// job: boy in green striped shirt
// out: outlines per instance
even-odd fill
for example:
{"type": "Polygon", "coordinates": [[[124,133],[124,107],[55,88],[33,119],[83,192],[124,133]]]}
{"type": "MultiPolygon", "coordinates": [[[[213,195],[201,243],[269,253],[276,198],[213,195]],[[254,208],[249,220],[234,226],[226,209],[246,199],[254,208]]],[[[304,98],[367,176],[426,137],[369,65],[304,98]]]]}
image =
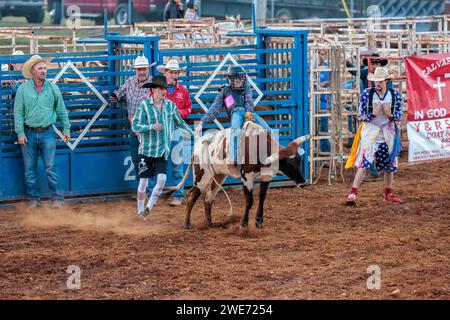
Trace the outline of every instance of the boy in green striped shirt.
{"type": "Polygon", "coordinates": [[[167,84],[165,77],[161,76],[155,76],[152,81],[143,85],[146,88],[150,88],[151,93],[151,97],[144,100],[140,105],[132,121],[132,130],[138,134],[139,146],[138,152],[139,156],[138,174],[140,179],[137,194],[138,215],[143,218],[149,215],[164,187],[167,175],[168,159],[170,151],[171,139],[175,127],[186,130],[193,137],[193,132],[189,126],[182,118],[175,103],[166,98],[167,84]],[[149,178],[157,176],[157,182],[153,190],[147,205],[143,207],[149,178]]]}

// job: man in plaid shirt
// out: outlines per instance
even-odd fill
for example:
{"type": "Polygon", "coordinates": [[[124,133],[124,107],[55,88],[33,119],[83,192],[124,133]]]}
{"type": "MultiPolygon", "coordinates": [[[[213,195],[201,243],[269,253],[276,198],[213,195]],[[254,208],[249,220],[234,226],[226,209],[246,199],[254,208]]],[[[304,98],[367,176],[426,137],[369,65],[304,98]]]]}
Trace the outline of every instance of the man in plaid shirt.
{"type": "Polygon", "coordinates": [[[164,187],[167,177],[167,173],[168,161],[170,152],[171,140],[175,127],[183,129],[193,136],[193,132],[190,127],[182,118],[175,103],[165,97],[168,85],[164,76],[155,76],[152,81],[143,85],[146,88],[150,88],[151,93],[151,97],[143,101],[136,112],[132,121],[132,128],[134,132],[138,133],[139,147],[139,162],[138,166],[139,182],[137,195],[138,215],[143,218],[149,215],[164,187]],[[144,209],[145,195],[149,179],[155,176],[157,181],[147,204],[144,209]]]}
{"type": "MultiPolygon", "coordinates": [[[[135,75],[126,80],[124,84],[114,91],[110,98],[112,103],[116,103],[124,97],[126,97],[128,116],[131,124],[131,122],[142,101],[146,98],[149,89],[141,87],[152,79],[149,74],[150,64],[145,56],[139,56],[135,59],[134,66],[137,75],[135,75]]],[[[130,140],[129,144],[132,161],[134,165],[136,174],[137,176],[138,154],[138,149],[139,143],[136,135],[130,130],[130,140]]]]}

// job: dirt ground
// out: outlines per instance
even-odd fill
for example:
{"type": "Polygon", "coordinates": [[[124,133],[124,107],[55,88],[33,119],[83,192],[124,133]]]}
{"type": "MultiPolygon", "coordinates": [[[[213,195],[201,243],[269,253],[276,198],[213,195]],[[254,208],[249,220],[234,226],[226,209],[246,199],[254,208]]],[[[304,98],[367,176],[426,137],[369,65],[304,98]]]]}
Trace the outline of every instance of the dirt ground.
{"type": "Polygon", "coordinates": [[[383,182],[363,183],[360,194],[360,202],[357,207],[344,206],[343,201],[350,187],[341,183],[313,185],[303,189],[293,188],[270,189],[266,202],[265,228],[255,229],[253,208],[248,233],[240,234],[238,226],[244,199],[240,190],[229,190],[234,206],[234,215],[228,216],[229,207],[224,194],[220,192],[213,209],[213,219],[223,227],[209,229],[205,227],[202,202],[198,202],[193,211],[193,230],[187,231],[182,228],[183,208],[171,208],[161,200],[146,223],[137,219],[134,202],[126,200],[105,202],[68,204],[62,209],[43,208],[28,212],[23,206],[16,209],[0,209],[0,299],[279,299],[450,299],[450,162],[435,162],[430,164],[402,166],[395,182],[395,190],[404,201],[402,205],[392,205],[382,200],[383,182]],[[81,269],[81,290],[69,290],[66,285],[69,275],[66,271],[73,264],[81,269]],[[367,289],[368,271],[375,264],[381,271],[381,289],[367,289]]]}

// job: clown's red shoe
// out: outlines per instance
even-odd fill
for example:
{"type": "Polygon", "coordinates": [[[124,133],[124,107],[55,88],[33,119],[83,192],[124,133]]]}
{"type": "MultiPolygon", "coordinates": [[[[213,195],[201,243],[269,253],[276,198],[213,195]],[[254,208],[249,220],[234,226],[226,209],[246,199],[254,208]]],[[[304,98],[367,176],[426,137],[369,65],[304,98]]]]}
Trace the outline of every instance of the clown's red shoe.
{"type": "Polygon", "coordinates": [[[393,193],[392,192],[390,193],[385,193],[384,195],[384,199],[389,202],[391,202],[395,204],[401,204],[402,202],[402,200],[397,196],[393,193]]]}
{"type": "Polygon", "coordinates": [[[356,199],[357,197],[355,193],[351,193],[347,196],[346,200],[346,204],[349,205],[356,205],[356,199]]]}

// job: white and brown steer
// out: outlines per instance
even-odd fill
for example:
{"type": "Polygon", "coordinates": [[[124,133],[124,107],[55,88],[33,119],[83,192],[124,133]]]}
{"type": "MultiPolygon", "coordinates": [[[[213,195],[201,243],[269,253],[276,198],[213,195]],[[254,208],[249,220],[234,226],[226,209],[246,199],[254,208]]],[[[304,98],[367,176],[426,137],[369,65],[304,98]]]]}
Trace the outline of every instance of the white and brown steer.
{"type": "MultiPolygon", "coordinates": [[[[253,185],[256,180],[260,180],[259,204],[255,220],[256,227],[261,228],[263,224],[263,206],[269,184],[275,174],[280,171],[291,179],[299,186],[305,185],[306,181],[302,172],[301,159],[298,150],[300,144],[306,140],[308,136],[297,138],[286,147],[281,147],[271,136],[268,132],[258,125],[252,122],[246,122],[243,126],[238,154],[240,175],[232,177],[242,180],[244,194],[246,198],[246,207],[240,224],[243,228],[247,227],[249,212],[253,204],[253,185]]],[[[197,140],[194,146],[193,155],[189,166],[193,165],[193,176],[194,184],[186,196],[186,212],[184,225],[188,230],[192,227],[190,219],[192,209],[200,194],[204,195],[205,214],[208,226],[212,226],[211,211],[213,202],[220,188],[227,176],[232,176],[227,165],[229,157],[228,153],[229,129],[213,134],[207,134],[197,140]]],[[[169,193],[178,189],[186,180],[189,172],[188,168],[182,182],[177,187],[168,189],[169,193]]]]}

